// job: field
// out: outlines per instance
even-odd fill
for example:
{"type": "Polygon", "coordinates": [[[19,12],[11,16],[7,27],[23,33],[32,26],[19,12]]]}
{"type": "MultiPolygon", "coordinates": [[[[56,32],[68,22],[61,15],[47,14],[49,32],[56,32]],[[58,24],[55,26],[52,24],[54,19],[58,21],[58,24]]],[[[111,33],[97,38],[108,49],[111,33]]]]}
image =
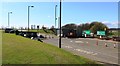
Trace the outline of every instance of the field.
{"type": "Polygon", "coordinates": [[[19,36],[17,36],[13,34],[11,34],[3,33],[2,36],[2,52],[3,50],[2,55],[2,64],[95,64],[95,62],[80,56],[74,55],[62,49],[60,49],[57,47],[53,46],[49,44],[39,42],[35,40],[33,40],[19,36]]]}

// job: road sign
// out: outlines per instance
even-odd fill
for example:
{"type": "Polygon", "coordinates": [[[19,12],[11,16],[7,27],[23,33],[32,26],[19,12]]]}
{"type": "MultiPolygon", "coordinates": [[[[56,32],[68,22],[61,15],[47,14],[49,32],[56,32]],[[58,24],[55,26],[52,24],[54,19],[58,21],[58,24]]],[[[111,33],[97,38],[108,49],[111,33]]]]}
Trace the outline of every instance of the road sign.
{"type": "Polygon", "coordinates": [[[105,31],[97,31],[97,35],[101,35],[105,36],[105,31]]]}
{"type": "Polygon", "coordinates": [[[86,35],[90,35],[91,31],[90,30],[87,30],[83,31],[86,35]]]}

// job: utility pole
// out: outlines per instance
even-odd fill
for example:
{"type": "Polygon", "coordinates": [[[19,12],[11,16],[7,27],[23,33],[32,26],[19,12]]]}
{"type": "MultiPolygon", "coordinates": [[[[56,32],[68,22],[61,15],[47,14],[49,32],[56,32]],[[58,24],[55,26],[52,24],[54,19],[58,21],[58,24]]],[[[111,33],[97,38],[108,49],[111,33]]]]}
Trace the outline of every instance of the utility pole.
{"type": "Polygon", "coordinates": [[[13,13],[12,12],[8,12],[8,23],[8,27],[10,27],[10,18],[9,20],[10,16],[9,15],[13,13]]]}
{"type": "Polygon", "coordinates": [[[56,19],[57,21],[56,15],[57,9],[57,5],[55,5],[55,29],[56,27],[56,19]]]}
{"type": "Polygon", "coordinates": [[[35,7],[33,6],[28,6],[28,32],[29,30],[29,8],[31,7],[35,7]]]}
{"type": "Polygon", "coordinates": [[[59,32],[60,30],[59,34],[60,32],[59,39],[59,48],[61,48],[61,2],[62,4],[61,0],[60,1],[60,28],[59,32]]]}

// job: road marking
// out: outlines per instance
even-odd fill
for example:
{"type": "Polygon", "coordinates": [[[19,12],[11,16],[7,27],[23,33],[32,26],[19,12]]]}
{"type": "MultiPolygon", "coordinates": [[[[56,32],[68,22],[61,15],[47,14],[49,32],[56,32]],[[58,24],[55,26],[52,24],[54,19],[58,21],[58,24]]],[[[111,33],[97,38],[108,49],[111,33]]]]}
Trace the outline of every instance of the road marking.
{"type": "Polygon", "coordinates": [[[116,42],[114,41],[106,40],[102,40],[95,38],[97,39],[85,38],[77,38],[79,39],[83,39],[94,40],[102,41],[111,42],[116,42]]]}
{"type": "Polygon", "coordinates": [[[86,43],[88,43],[87,41],[86,43]]]}
{"type": "Polygon", "coordinates": [[[97,55],[99,53],[93,53],[95,54],[91,54],[93,55],[97,55]]]}
{"type": "Polygon", "coordinates": [[[69,41],[72,42],[74,41],[69,41]]]}
{"type": "Polygon", "coordinates": [[[99,40],[97,39],[92,39],[88,38],[88,40],[99,40]]]}
{"type": "Polygon", "coordinates": [[[85,43],[82,41],[75,41],[75,43],[85,43]]]}
{"type": "Polygon", "coordinates": [[[87,54],[93,55],[97,55],[99,53],[96,53],[89,51],[78,49],[74,49],[74,50],[87,54]]]}
{"type": "Polygon", "coordinates": [[[70,46],[64,46],[67,48],[73,48],[70,46]]]}

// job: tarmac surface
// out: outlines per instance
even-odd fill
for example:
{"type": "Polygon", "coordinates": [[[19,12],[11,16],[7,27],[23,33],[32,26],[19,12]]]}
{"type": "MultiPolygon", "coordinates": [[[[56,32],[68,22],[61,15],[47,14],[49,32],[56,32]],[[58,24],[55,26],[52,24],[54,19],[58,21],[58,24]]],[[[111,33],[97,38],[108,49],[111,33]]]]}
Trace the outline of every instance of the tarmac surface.
{"type": "MultiPolygon", "coordinates": [[[[108,40],[103,40],[88,38],[72,38],[74,39],[70,38],[72,39],[68,38],[62,38],[62,43],[61,41],[62,46],[61,44],[62,49],[64,49],[74,54],[75,55],[83,56],[84,57],[88,58],[92,60],[94,60],[100,63],[101,64],[108,64],[106,65],[111,66],[109,65],[114,66],[116,65],[110,65],[112,64],[116,64],[117,66],[118,62],[118,52],[119,54],[118,50],[118,46],[120,46],[120,45],[118,45],[119,43],[114,41],[108,40]],[[114,44],[115,43],[117,44],[114,44]]],[[[51,38],[50,40],[50,38],[43,40],[46,44],[47,43],[57,46],[59,46],[59,38],[55,37],[57,38],[51,38]]]]}

